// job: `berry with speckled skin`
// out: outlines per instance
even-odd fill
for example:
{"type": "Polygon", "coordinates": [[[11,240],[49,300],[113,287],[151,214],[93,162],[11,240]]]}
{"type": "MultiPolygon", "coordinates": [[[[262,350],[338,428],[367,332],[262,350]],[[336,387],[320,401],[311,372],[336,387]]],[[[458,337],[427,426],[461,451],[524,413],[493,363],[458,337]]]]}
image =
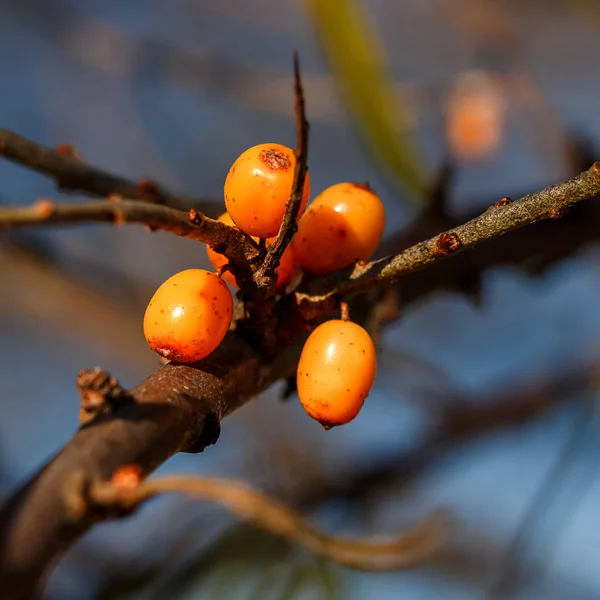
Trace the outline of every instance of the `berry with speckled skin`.
{"type": "MultiPolygon", "coordinates": [[[[229,171],[225,181],[224,194],[227,211],[238,228],[249,235],[264,238],[276,236],[279,231],[285,212],[285,206],[290,197],[292,191],[296,158],[293,150],[280,144],[269,143],[255,146],[247,150],[238,157],[229,171]]],[[[302,215],[308,202],[310,191],[310,178],[307,172],[298,219],[302,215]]]]}
{"type": "MultiPolygon", "coordinates": [[[[280,260],[280,264],[277,270],[277,280],[276,291],[281,292],[290,284],[295,274],[295,265],[292,247],[288,246],[284,252],[280,260]]],[[[209,246],[206,246],[208,258],[216,271],[228,263],[227,258],[223,255],[216,252],[209,246]]],[[[238,288],[237,282],[234,275],[230,271],[225,271],[222,276],[224,280],[234,287],[238,288]]],[[[218,220],[230,226],[236,226],[227,212],[226,212],[219,216],[218,220]]],[[[266,245],[268,245],[276,238],[269,238],[266,245]]],[[[259,238],[253,238],[256,242],[259,238]]]]}
{"type": "Polygon", "coordinates": [[[297,386],[300,402],[309,416],[321,423],[326,429],[347,423],[356,417],[370,391],[376,375],[376,352],[372,339],[366,330],[353,322],[341,320],[330,320],[317,327],[308,338],[303,348],[297,370],[297,386]]]}
{"type": "Polygon", "coordinates": [[[380,242],[385,225],[385,210],[380,198],[366,184],[338,183],[326,189],[314,199],[299,222],[298,229],[293,241],[294,255],[297,264],[306,271],[318,275],[326,274],[348,266],[357,260],[368,261],[380,242]]]}
{"type": "Polygon", "coordinates": [[[233,301],[231,293],[225,282],[213,273],[200,269],[188,269],[173,275],[160,286],[150,301],[144,317],[144,334],[148,343],[153,350],[165,358],[175,362],[190,363],[198,361],[206,357],[218,347],[227,333],[232,319],[233,309],[233,301]]]}

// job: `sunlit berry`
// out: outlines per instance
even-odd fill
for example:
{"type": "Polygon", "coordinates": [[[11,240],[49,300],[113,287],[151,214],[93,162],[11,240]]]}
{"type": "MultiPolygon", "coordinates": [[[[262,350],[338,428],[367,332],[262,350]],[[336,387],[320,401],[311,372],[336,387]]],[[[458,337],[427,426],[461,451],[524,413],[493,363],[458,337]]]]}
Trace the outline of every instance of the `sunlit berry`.
{"type": "Polygon", "coordinates": [[[328,188],[316,197],[300,220],[293,244],[296,263],[306,271],[319,275],[325,274],[345,267],[357,260],[368,260],[376,249],[381,239],[385,224],[385,210],[380,198],[366,184],[338,183],[328,188]]]}
{"type": "Polygon", "coordinates": [[[233,301],[231,293],[223,280],[209,271],[198,269],[189,269],[175,274],[160,286],[150,301],[144,317],[144,333],[150,347],[160,355],[175,362],[190,363],[203,359],[219,346],[228,331],[231,322],[233,310],[233,301]]]}
{"type": "MultiPolygon", "coordinates": [[[[278,234],[285,212],[285,206],[290,197],[292,191],[296,158],[292,149],[276,143],[256,145],[242,153],[233,164],[227,175],[224,188],[224,194],[227,211],[236,225],[245,233],[262,238],[272,237],[278,234]]],[[[310,179],[307,172],[303,192],[303,196],[298,218],[302,215],[307,205],[310,192],[310,179]]]]}
{"type": "MultiPolygon", "coordinates": [[[[281,257],[280,264],[277,270],[277,274],[278,278],[276,288],[279,293],[287,287],[294,277],[295,273],[295,265],[292,247],[288,246],[281,257]]],[[[211,247],[207,245],[207,255],[213,267],[217,270],[224,266],[228,262],[225,256],[214,251],[211,247]]],[[[234,275],[230,271],[225,271],[221,277],[235,288],[239,287],[234,275]]],[[[236,226],[227,212],[226,212],[219,216],[218,220],[230,226],[236,226]]],[[[268,245],[276,238],[267,238],[267,245],[268,245]]],[[[255,241],[259,239],[254,237],[255,241]]]]}
{"type": "Polygon", "coordinates": [[[301,404],[309,415],[327,428],[347,423],[356,417],[369,393],[376,375],[376,352],[372,339],[365,329],[350,321],[330,320],[317,327],[308,338],[303,348],[297,370],[297,388],[301,404]]]}

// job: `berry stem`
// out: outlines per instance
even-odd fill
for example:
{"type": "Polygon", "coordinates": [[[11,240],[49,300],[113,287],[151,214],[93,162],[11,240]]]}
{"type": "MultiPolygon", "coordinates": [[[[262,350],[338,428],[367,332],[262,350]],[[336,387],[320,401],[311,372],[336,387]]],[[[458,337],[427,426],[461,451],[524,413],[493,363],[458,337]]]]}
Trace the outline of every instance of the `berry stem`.
{"type": "Polygon", "coordinates": [[[217,269],[215,273],[218,277],[222,278],[223,274],[227,272],[233,272],[233,268],[231,264],[232,263],[225,263],[225,264],[221,266],[217,269]]]}

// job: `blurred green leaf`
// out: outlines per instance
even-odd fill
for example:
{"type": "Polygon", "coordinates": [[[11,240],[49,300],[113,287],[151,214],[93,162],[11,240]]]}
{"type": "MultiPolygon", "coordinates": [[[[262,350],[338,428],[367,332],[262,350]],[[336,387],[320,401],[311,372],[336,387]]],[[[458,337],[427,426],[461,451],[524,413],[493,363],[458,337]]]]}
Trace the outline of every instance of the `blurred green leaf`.
{"type": "Polygon", "coordinates": [[[425,182],[414,144],[408,133],[401,100],[394,90],[386,65],[384,53],[366,15],[355,0],[303,0],[313,24],[342,96],[365,141],[374,155],[393,177],[395,181],[409,190],[414,200],[423,200],[425,191],[425,182]]]}

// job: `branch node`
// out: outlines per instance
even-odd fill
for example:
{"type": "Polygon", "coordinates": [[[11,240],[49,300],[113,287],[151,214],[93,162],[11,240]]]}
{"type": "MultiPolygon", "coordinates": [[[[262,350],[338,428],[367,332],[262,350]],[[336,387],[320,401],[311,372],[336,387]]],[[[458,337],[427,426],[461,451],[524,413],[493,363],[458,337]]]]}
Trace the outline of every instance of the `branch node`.
{"type": "Polygon", "coordinates": [[[72,144],[66,142],[62,142],[57,144],[55,148],[55,152],[60,155],[64,157],[73,159],[82,160],[81,156],[72,144]]]}
{"type": "Polygon", "coordinates": [[[76,381],[78,390],[81,397],[80,412],[80,422],[82,425],[88,423],[97,416],[101,414],[108,414],[132,400],[128,392],[119,385],[118,381],[105,371],[98,367],[93,370],[82,369],[79,373],[76,381]]]}
{"type": "Polygon", "coordinates": [[[436,245],[436,250],[439,254],[446,255],[450,254],[455,252],[461,248],[462,244],[457,234],[453,232],[445,232],[440,234],[437,240],[436,245]]]}
{"type": "Polygon", "coordinates": [[[503,197],[502,199],[498,201],[493,204],[493,207],[500,207],[505,206],[512,203],[513,202],[511,198],[507,197],[503,197]]]}
{"type": "Polygon", "coordinates": [[[194,208],[191,208],[188,213],[188,220],[192,223],[196,225],[200,224],[204,218],[204,214],[194,208]]]}
{"type": "Polygon", "coordinates": [[[552,219],[558,219],[564,216],[569,212],[569,208],[567,207],[563,207],[565,208],[555,209],[551,210],[548,214],[549,218],[552,219]]]}
{"type": "Polygon", "coordinates": [[[221,429],[219,418],[213,413],[198,415],[197,420],[202,422],[197,423],[192,427],[188,427],[188,432],[183,440],[180,452],[195,454],[202,452],[209,446],[214,445],[219,439],[221,429]]]}

